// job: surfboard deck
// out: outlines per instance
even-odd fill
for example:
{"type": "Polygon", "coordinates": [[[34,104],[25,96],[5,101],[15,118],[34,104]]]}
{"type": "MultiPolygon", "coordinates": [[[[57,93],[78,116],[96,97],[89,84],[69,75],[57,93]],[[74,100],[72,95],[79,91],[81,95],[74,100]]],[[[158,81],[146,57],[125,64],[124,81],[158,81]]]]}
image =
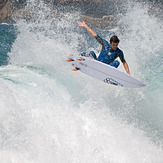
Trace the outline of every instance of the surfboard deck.
{"type": "Polygon", "coordinates": [[[75,68],[72,70],[77,71],[81,71],[81,72],[94,78],[102,81],[108,84],[113,84],[111,85],[117,86],[131,88],[139,88],[145,86],[145,84],[128,74],[125,73],[111,66],[101,62],[88,57],[74,55],[70,55],[67,61],[72,63],[72,66],[75,68]]]}

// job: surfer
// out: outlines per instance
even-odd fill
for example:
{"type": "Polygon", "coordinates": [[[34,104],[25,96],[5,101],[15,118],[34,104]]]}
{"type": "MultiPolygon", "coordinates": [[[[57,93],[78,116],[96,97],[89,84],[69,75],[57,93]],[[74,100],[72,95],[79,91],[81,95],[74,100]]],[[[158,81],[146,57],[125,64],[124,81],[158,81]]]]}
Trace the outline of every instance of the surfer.
{"type": "Polygon", "coordinates": [[[99,36],[98,36],[96,32],[91,29],[84,21],[78,21],[79,26],[82,27],[86,28],[89,33],[102,45],[102,48],[101,52],[98,57],[96,55],[94,51],[90,51],[88,55],[86,52],[81,53],[81,55],[86,56],[90,56],[97,60],[110,65],[116,68],[120,65],[120,62],[118,60],[114,60],[118,57],[119,57],[127,73],[130,74],[129,68],[127,63],[124,57],[123,51],[118,48],[118,45],[120,41],[117,36],[112,36],[110,39],[110,43],[103,39],[99,36]]]}

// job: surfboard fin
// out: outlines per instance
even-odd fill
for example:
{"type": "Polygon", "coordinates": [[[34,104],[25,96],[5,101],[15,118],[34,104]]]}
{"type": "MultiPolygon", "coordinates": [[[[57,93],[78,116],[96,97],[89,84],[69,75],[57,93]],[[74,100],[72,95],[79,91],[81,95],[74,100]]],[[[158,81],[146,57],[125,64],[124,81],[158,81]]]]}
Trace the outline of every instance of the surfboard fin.
{"type": "Polygon", "coordinates": [[[65,61],[70,62],[75,61],[72,59],[70,58],[67,60],[65,61]]]}
{"type": "Polygon", "coordinates": [[[76,67],[74,67],[76,68],[71,70],[73,71],[77,71],[81,69],[76,67]]]}
{"type": "Polygon", "coordinates": [[[80,58],[76,60],[81,61],[83,60],[80,58]]]}

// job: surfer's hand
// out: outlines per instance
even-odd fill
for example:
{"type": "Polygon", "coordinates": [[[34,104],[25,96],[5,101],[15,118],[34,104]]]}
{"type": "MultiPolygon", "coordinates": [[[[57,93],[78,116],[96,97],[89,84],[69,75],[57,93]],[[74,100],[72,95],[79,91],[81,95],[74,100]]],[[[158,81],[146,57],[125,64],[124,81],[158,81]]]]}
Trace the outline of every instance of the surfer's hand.
{"type": "Polygon", "coordinates": [[[78,21],[79,26],[82,27],[86,28],[89,33],[94,37],[97,36],[97,33],[90,28],[84,21],[78,21]]]}
{"type": "Polygon", "coordinates": [[[82,27],[86,27],[87,26],[85,22],[83,21],[78,21],[79,26],[82,27]]]}

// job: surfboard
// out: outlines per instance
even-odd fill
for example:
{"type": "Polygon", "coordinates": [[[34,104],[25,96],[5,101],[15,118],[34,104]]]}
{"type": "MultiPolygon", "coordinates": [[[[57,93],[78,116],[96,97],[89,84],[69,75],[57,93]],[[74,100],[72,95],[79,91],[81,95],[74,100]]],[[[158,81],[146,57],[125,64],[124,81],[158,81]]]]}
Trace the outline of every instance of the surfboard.
{"type": "Polygon", "coordinates": [[[111,66],[96,60],[89,57],[80,56],[70,55],[67,61],[72,63],[73,68],[74,67],[73,71],[79,71],[87,75],[104,82],[105,83],[110,84],[116,86],[131,88],[139,88],[145,86],[145,84],[130,75],[119,70],[111,66]]]}

